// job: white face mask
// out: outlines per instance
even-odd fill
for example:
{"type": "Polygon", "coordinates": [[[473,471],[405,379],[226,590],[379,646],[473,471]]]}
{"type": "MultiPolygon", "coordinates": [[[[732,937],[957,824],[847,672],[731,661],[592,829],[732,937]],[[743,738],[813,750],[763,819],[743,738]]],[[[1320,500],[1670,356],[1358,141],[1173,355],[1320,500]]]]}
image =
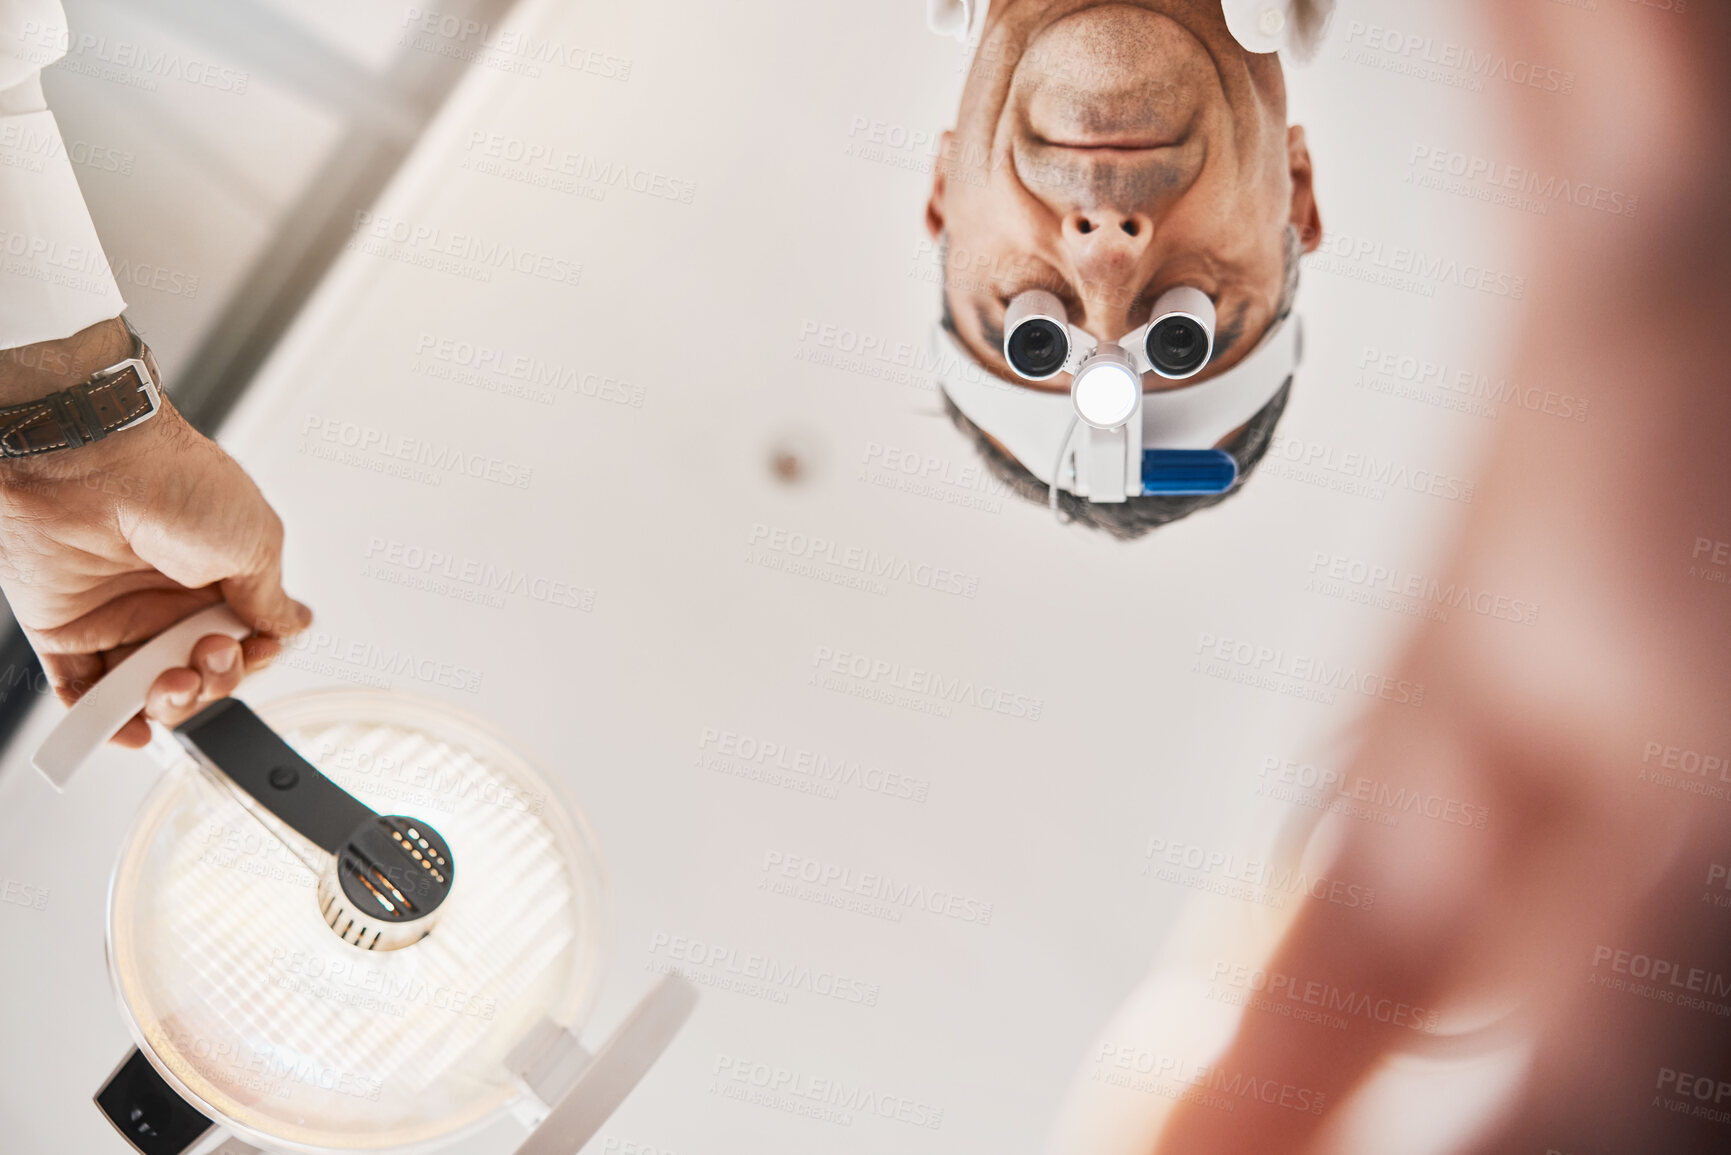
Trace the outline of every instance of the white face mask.
{"type": "Polygon", "coordinates": [[[1225,372],[1199,384],[1140,394],[1121,425],[1106,429],[1079,420],[1076,392],[1052,392],[1009,383],[984,370],[960,342],[940,325],[934,326],[934,359],[942,388],[958,410],[1054,492],[1060,489],[1095,502],[1120,502],[1138,496],[1225,492],[1236,479],[1236,461],[1214,446],[1261,411],[1291,378],[1302,357],[1302,322],[1291,315],[1275,323],[1249,355],[1225,372]]]}

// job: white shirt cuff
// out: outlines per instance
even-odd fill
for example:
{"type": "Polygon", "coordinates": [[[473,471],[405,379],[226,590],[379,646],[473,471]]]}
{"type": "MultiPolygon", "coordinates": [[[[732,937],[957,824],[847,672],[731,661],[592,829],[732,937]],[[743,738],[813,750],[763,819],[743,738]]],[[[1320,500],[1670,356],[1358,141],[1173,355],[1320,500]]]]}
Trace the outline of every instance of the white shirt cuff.
{"type": "Polygon", "coordinates": [[[118,316],[126,307],[103,251],[52,112],[44,111],[0,117],[0,349],[67,337],[90,325],[118,316]]]}

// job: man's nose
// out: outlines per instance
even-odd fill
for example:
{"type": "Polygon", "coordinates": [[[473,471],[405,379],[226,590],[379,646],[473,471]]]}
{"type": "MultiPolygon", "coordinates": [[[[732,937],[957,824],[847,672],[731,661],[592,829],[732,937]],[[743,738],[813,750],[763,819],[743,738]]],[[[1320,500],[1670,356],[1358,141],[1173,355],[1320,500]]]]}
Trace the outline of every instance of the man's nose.
{"type": "Polygon", "coordinates": [[[1062,220],[1063,240],[1078,264],[1133,265],[1147,249],[1152,239],[1152,219],[1145,214],[1134,212],[1127,213],[1107,208],[1069,211],[1062,220]]]}
{"type": "Polygon", "coordinates": [[[1067,212],[1061,223],[1062,239],[1080,279],[1089,330],[1099,329],[1095,336],[1101,339],[1116,339],[1127,324],[1129,309],[1139,277],[1139,269],[1153,239],[1153,221],[1147,214],[1100,208],[1067,212]]]}

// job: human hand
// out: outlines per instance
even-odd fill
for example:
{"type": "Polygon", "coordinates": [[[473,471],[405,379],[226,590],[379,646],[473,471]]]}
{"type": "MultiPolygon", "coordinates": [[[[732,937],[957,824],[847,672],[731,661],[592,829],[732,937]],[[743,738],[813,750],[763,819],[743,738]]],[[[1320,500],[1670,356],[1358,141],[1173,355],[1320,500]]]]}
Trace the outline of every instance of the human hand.
{"type": "MultiPolygon", "coordinates": [[[[280,652],[281,640],[307,627],[312,613],[284,592],[281,580],[282,523],[250,478],[222,449],[188,425],[165,397],[160,412],[144,424],[77,449],[0,462],[0,585],[61,700],[72,703],[138,646],[201,608],[225,601],[256,633],[240,643],[224,635],[205,636],[194,646],[189,665],[164,672],[151,686],[144,710],[114,736],[121,745],[138,748],[150,740],[146,716],[172,726],[236,688],[244,674],[262,667],[280,652]]],[[[117,319],[85,330],[73,338],[0,355],[0,404],[13,404],[61,389],[131,355],[131,338],[117,319]]]]}

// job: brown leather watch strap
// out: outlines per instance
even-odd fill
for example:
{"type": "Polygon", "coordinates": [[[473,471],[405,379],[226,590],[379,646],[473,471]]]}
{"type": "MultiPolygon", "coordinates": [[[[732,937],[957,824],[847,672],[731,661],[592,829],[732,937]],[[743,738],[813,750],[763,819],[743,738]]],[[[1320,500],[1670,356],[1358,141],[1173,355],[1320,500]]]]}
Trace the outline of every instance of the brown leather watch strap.
{"type": "Polygon", "coordinates": [[[27,403],[0,409],[0,458],[20,457],[79,447],[146,419],[160,409],[160,398],[142,358],[142,346],[137,347],[138,356],[104,370],[90,380],[27,403]]]}

